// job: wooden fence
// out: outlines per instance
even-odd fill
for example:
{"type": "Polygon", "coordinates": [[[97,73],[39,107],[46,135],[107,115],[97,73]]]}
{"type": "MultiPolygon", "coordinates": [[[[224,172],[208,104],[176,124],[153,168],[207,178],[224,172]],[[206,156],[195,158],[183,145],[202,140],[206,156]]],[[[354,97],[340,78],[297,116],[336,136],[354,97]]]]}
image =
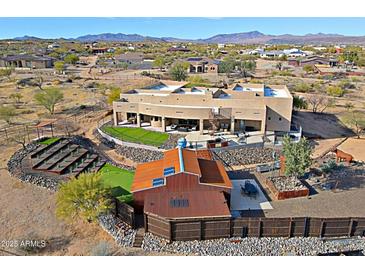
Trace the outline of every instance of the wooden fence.
{"type": "Polygon", "coordinates": [[[117,199],[115,201],[115,212],[116,216],[122,220],[133,228],[135,228],[135,215],[134,208],[131,206],[125,203],[121,202],[117,199]]]}
{"type": "Polygon", "coordinates": [[[171,241],[205,240],[208,239],[238,237],[324,237],[328,238],[335,237],[343,237],[360,236],[365,235],[365,218],[314,218],[308,217],[286,218],[245,217],[235,218],[229,218],[190,220],[168,220],[155,216],[145,215],[145,230],[171,241]]]}
{"type": "Polygon", "coordinates": [[[80,124],[84,123],[85,124],[102,119],[106,119],[105,116],[110,115],[109,111],[106,107],[106,109],[88,110],[84,112],[57,119],[53,124],[52,128],[48,127],[44,127],[38,129],[35,127],[36,123],[30,123],[18,125],[14,125],[2,128],[0,128],[0,145],[7,145],[17,143],[29,143],[33,140],[39,137],[50,137],[54,135],[72,135],[80,133],[80,124]]]}

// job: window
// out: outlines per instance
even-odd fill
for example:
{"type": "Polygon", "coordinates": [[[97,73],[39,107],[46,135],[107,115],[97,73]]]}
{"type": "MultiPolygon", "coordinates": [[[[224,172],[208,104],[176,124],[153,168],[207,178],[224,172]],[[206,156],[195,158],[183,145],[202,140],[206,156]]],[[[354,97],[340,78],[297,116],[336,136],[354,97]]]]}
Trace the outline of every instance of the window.
{"type": "Polygon", "coordinates": [[[268,120],[271,120],[271,117],[268,117],[268,120]]]}
{"type": "Polygon", "coordinates": [[[279,121],[283,120],[281,119],[283,118],[279,117],[279,121]]]}

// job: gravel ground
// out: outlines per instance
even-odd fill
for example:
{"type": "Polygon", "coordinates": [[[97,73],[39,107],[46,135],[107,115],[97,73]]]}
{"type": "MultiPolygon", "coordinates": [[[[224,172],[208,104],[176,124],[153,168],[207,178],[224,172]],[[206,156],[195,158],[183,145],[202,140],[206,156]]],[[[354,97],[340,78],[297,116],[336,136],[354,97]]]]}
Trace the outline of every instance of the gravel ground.
{"type": "Polygon", "coordinates": [[[93,135],[103,144],[109,148],[114,149],[116,145],[114,141],[110,141],[105,138],[101,135],[97,129],[94,129],[93,131],[93,135]]]}
{"type": "Polygon", "coordinates": [[[189,255],[214,256],[269,256],[292,255],[306,256],[317,255],[321,253],[356,250],[365,250],[365,238],[355,238],[331,241],[325,241],[319,238],[258,238],[240,238],[222,239],[201,241],[175,242],[169,244],[164,240],[147,232],[144,238],[142,248],[147,251],[151,251],[176,252],[189,255]]]}
{"type": "Polygon", "coordinates": [[[110,215],[104,215],[99,217],[99,223],[103,229],[107,232],[112,236],[119,246],[129,247],[133,247],[132,246],[136,233],[136,231],[132,229],[126,224],[122,222],[119,223],[118,222],[115,218],[113,215],[109,214],[110,215]],[[119,227],[119,229],[118,229],[114,226],[118,223],[119,227]]]}
{"type": "Polygon", "coordinates": [[[168,139],[160,148],[162,149],[169,150],[175,148],[177,145],[178,140],[181,138],[185,138],[186,136],[187,135],[179,134],[169,134],[169,138],[168,139]]]}
{"type": "Polygon", "coordinates": [[[116,152],[121,155],[137,163],[143,163],[161,159],[163,158],[163,152],[150,150],[142,148],[137,148],[125,146],[116,145],[116,152]]]}
{"type": "Polygon", "coordinates": [[[294,177],[279,176],[277,177],[271,177],[269,178],[279,192],[284,191],[299,190],[306,189],[306,188],[299,179],[298,179],[294,177]]]}
{"type": "Polygon", "coordinates": [[[228,149],[222,150],[218,150],[214,151],[215,156],[214,158],[218,160],[223,160],[224,163],[233,166],[256,164],[269,162],[273,160],[272,155],[272,148],[252,147],[246,147],[248,148],[228,149]]]}

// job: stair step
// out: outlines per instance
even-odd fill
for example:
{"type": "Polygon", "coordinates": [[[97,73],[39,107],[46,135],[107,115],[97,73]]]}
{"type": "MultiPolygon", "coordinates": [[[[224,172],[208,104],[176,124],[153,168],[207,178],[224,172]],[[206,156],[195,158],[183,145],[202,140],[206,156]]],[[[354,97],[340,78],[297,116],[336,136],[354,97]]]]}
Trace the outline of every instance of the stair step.
{"type": "Polygon", "coordinates": [[[134,241],[132,246],[135,247],[141,248],[139,247],[141,247],[143,242],[144,232],[140,230],[138,230],[135,236],[134,241]]]}

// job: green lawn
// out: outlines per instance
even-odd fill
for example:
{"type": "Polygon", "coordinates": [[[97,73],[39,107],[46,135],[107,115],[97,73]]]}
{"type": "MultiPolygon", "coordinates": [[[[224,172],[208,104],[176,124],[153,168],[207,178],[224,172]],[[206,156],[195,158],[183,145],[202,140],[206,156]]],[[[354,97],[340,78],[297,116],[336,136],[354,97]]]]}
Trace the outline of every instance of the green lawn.
{"type": "Polygon", "coordinates": [[[55,137],[51,137],[53,138],[48,138],[44,140],[39,142],[41,144],[49,145],[59,140],[61,138],[55,137]]]}
{"type": "Polygon", "coordinates": [[[156,147],[163,145],[167,140],[169,136],[167,133],[163,133],[146,130],[142,128],[115,127],[106,126],[102,128],[103,131],[112,136],[123,141],[143,144],[147,145],[158,146],[156,147]]]}
{"type": "Polygon", "coordinates": [[[118,199],[125,202],[130,202],[132,199],[132,195],[130,191],[134,176],[134,172],[126,170],[119,168],[107,163],[100,170],[102,181],[106,187],[111,187],[112,191],[112,195],[118,199]]]}

